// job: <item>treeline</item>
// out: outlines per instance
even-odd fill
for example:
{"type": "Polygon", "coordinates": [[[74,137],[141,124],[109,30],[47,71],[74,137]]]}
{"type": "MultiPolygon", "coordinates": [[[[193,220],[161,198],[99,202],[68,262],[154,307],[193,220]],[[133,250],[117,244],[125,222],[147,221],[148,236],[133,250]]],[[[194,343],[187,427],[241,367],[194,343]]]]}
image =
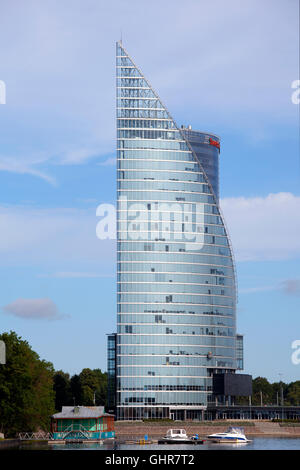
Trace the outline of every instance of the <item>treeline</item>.
{"type": "MultiPolygon", "coordinates": [[[[265,377],[258,377],[252,380],[252,391],[251,404],[254,405],[282,405],[282,398],[284,406],[300,406],[300,380],[287,384],[283,382],[278,382],[270,383],[265,377]]],[[[249,404],[249,399],[246,397],[239,397],[235,403],[238,404],[249,404]]]]}
{"type": "Polygon", "coordinates": [[[101,405],[105,406],[107,385],[107,373],[102,373],[100,369],[93,370],[86,368],[79,374],[71,377],[62,371],[55,371],[51,363],[40,359],[37,353],[32,350],[31,346],[14,332],[0,334],[0,339],[6,344],[6,365],[0,365],[0,431],[7,437],[15,437],[18,432],[43,430],[50,431],[50,416],[56,412],[61,411],[62,405],[101,405]]]}
{"type": "Polygon", "coordinates": [[[41,360],[36,352],[33,351],[27,341],[23,340],[14,332],[0,334],[0,340],[4,341],[6,346],[6,364],[0,366],[0,432],[4,433],[5,437],[15,437],[16,433],[24,431],[34,431],[38,428],[48,430],[50,421],[49,417],[54,413],[55,393],[53,389],[53,381],[54,369],[51,363],[41,360]]]}
{"type": "Polygon", "coordinates": [[[90,406],[94,405],[101,406],[106,406],[107,384],[107,373],[97,369],[92,370],[88,368],[84,368],[79,375],[73,375],[71,378],[69,374],[62,371],[55,371],[53,378],[53,387],[55,394],[55,408],[57,411],[61,411],[62,406],[73,405],[81,405],[90,406]]]}
{"type": "MultiPolygon", "coordinates": [[[[61,410],[62,406],[83,405],[90,406],[94,405],[105,406],[106,402],[107,382],[107,374],[99,369],[92,370],[87,368],[83,369],[80,374],[71,376],[63,371],[55,371],[51,363],[40,359],[37,353],[33,351],[29,344],[14,332],[0,334],[0,339],[6,343],[6,365],[0,365],[0,432],[4,433],[6,437],[15,437],[18,432],[43,430],[48,431],[50,427],[50,418],[52,414],[61,410]]],[[[293,382],[288,384],[282,382],[270,383],[266,378],[258,377],[253,380],[252,405],[281,405],[281,392],[283,396],[283,401],[285,406],[293,405],[300,406],[300,381],[293,382]]],[[[249,399],[244,397],[236,400],[236,404],[249,404],[249,399]]]]}

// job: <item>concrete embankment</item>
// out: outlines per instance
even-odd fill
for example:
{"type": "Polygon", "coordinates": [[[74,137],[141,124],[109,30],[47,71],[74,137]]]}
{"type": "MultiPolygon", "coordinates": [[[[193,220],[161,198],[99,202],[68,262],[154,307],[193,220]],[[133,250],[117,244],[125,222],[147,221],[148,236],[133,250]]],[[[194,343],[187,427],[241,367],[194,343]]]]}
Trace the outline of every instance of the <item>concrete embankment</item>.
{"type": "Polygon", "coordinates": [[[254,436],[295,437],[300,437],[300,426],[287,426],[283,427],[278,423],[269,422],[260,420],[254,422],[244,423],[234,422],[226,423],[226,421],[209,424],[193,422],[178,422],[158,423],[136,422],[116,422],[115,424],[116,438],[119,440],[138,439],[143,439],[146,434],[149,439],[157,440],[165,435],[168,429],[183,428],[185,429],[188,435],[198,434],[201,439],[208,435],[217,432],[224,432],[231,425],[244,427],[245,433],[248,436],[254,436]]]}

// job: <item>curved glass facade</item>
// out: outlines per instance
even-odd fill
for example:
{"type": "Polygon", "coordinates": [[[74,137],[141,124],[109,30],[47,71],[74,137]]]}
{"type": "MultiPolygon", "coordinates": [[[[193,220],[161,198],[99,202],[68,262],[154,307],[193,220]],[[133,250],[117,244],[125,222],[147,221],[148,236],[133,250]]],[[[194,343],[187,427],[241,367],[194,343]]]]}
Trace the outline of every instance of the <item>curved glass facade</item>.
{"type": "Polygon", "coordinates": [[[236,301],[234,269],[230,245],[218,204],[218,167],[219,139],[211,134],[197,133],[198,145],[186,131],[179,129],[160,99],[119,42],[117,45],[117,247],[118,251],[117,328],[117,419],[138,419],[150,417],[168,417],[175,409],[202,409],[212,397],[212,372],[218,371],[236,370],[235,338],[236,334],[235,305],[236,301]]]}
{"type": "Polygon", "coordinates": [[[217,201],[219,201],[219,164],[220,142],[219,137],[215,135],[192,130],[190,126],[187,129],[182,126],[181,131],[186,140],[188,140],[210,183],[217,201]]]}

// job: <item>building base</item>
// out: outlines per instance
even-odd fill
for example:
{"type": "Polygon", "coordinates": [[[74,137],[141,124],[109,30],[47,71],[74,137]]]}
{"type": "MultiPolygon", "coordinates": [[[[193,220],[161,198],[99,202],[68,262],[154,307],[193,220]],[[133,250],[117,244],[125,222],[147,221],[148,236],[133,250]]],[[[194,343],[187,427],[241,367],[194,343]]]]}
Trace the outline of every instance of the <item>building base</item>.
{"type": "Polygon", "coordinates": [[[176,405],[174,406],[156,406],[146,407],[148,406],[140,407],[117,407],[117,420],[120,421],[124,420],[128,421],[135,420],[160,419],[164,419],[179,420],[183,421],[188,420],[204,420],[204,413],[206,409],[206,406],[200,406],[176,405]]]}

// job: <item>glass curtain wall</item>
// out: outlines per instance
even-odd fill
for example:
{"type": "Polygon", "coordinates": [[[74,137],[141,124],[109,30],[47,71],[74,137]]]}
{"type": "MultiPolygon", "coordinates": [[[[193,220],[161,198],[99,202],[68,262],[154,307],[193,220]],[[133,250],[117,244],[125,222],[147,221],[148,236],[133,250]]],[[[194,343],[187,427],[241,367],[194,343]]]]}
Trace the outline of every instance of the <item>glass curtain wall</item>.
{"type": "Polygon", "coordinates": [[[117,248],[118,252],[117,275],[117,419],[135,419],[159,417],[169,417],[171,413],[184,407],[191,410],[205,407],[212,393],[212,371],[236,370],[235,336],[235,288],[234,269],[229,242],[213,189],[196,155],[158,96],[124,49],[121,43],[117,43],[117,248]]]}

